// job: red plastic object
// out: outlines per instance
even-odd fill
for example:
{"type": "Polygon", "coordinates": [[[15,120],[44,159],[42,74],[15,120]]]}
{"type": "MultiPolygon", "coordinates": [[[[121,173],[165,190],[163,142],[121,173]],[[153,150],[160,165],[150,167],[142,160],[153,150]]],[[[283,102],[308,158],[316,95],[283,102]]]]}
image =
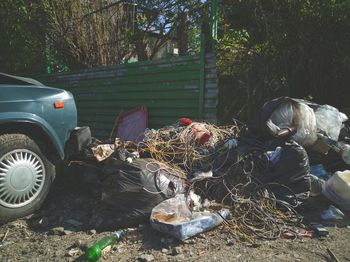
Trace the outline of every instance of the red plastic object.
{"type": "Polygon", "coordinates": [[[282,233],[282,237],[286,239],[294,239],[298,237],[305,237],[312,238],[313,236],[313,231],[302,230],[298,230],[295,232],[291,232],[285,231],[287,232],[282,233]]]}
{"type": "Polygon", "coordinates": [[[210,141],[208,140],[212,137],[211,136],[209,133],[205,133],[200,137],[199,142],[200,144],[204,144],[208,141],[210,141]]]}
{"type": "Polygon", "coordinates": [[[117,137],[121,139],[121,141],[128,141],[141,142],[144,137],[144,132],[148,125],[148,111],[145,107],[140,109],[133,109],[126,112],[121,115],[117,118],[115,123],[114,130],[111,137],[113,138],[117,137]]]}
{"type": "Polygon", "coordinates": [[[180,118],[179,120],[182,124],[189,125],[193,122],[191,119],[187,118],[180,118]]]}

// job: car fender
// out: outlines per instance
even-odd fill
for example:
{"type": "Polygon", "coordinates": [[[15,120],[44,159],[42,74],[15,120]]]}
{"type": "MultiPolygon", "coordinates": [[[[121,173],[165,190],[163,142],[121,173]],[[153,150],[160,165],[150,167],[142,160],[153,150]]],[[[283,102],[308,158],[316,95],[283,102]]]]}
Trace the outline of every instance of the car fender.
{"type": "Polygon", "coordinates": [[[59,138],[58,134],[57,133],[47,121],[39,116],[31,113],[21,112],[3,112],[5,113],[0,113],[0,124],[17,122],[26,123],[30,123],[35,125],[39,127],[50,137],[52,142],[56,149],[61,159],[64,159],[64,145],[59,138]]]}

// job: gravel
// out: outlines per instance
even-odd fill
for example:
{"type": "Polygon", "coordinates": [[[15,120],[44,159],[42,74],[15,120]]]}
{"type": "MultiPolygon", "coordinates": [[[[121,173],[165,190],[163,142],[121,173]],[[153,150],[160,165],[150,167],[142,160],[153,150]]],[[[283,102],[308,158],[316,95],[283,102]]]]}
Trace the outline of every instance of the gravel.
{"type": "MultiPolygon", "coordinates": [[[[350,235],[347,220],[340,225],[327,227],[330,233],[327,238],[302,238],[294,240],[280,239],[274,241],[258,240],[253,244],[239,241],[233,238],[223,226],[196,236],[183,242],[155,231],[147,224],[136,225],[125,230],[127,234],[99,261],[236,261],[331,261],[327,251],[328,247],[342,261],[350,261],[350,250],[348,246],[350,235]]],[[[101,232],[95,227],[96,223],[89,223],[93,217],[97,217],[98,203],[96,196],[83,188],[80,188],[69,182],[59,182],[54,185],[47,200],[41,210],[26,218],[17,220],[0,226],[0,261],[83,261],[85,250],[91,245],[103,237],[112,235],[114,231],[105,231],[101,232]],[[72,220],[75,225],[66,221],[72,220]],[[64,234],[69,230],[69,234],[64,234]]],[[[316,210],[311,210],[315,217],[320,217],[316,210]]]]}

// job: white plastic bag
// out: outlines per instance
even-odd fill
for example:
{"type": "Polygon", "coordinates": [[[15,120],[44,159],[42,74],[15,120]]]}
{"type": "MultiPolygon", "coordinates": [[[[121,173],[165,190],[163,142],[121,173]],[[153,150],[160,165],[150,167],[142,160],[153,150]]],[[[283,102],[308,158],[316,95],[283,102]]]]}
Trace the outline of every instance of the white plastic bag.
{"type": "Polygon", "coordinates": [[[310,145],[314,143],[317,139],[316,128],[316,118],[313,110],[307,105],[303,103],[293,103],[290,101],[282,104],[273,112],[270,118],[274,124],[281,128],[285,128],[296,127],[297,131],[291,138],[302,145],[310,145]]]}
{"type": "Polygon", "coordinates": [[[316,123],[316,117],[314,111],[307,105],[303,103],[298,103],[298,107],[295,111],[294,120],[296,123],[298,128],[296,133],[293,137],[293,139],[302,145],[311,145],[315,143],[317,139],[317,135],[316,130],[317,132],[316,123]]]}
{"type": "Polygon", "coordinates": [[[329,105],[323,105],[319,107],[315,110],[315,111],[317,126],[318,129],[323,131],[332,139],[336,141],[338,141],[339,136],[342,126],[343,122],[344,122],[348,119],[346,115],[334,107],[333,107],[329,105]]]}

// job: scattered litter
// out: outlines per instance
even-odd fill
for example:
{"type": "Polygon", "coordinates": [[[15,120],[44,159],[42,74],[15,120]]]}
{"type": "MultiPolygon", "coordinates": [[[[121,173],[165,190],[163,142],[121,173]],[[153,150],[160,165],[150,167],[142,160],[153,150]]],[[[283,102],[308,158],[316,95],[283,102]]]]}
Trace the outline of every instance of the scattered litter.
{"type": "MultiPolygon", "coordinates": [[[[326,105],[318,105],[304,100],[282,97],[268,102],[263,106],[256,120],[247,127],[237,122],[229,126],[217,126],[204,122],[197,122],[181,117],[177,123],[157,129],[147,129],[133,141],[117,138],[113,142],[109,141],[103,142],[95,140],[77,162],[84,163],[86,169],[94,169],[95,183],[101,191],[101,207],[100,212],[113,218],[112,226],[125,226],[138,224],[150,218],[153,228],[181,239],[185,239],[210,229],[222,223],[233,239],[243,239],[253,243],[254,238],[273,239],[283,237],[310,236],[310,231],[302,231],[302,218],[295,209],[306,202],[310,196],[318,196],[322,193],[342,209],[350,211],[350,171],[342,173],[338,172],[325,181],[333,170],[323,161],[313,161],[310,169],[309,154],[321,155],[320,159],[325,159],[333,154],[344,163],[350,163],[350,147],[344,139],[343,122],[348,118],[336,108],[326,105]]],[[[326,235],[329,231],[314,223],[313,228],[318,235],[326,235]]],[[[331,219],[334,209],[329,209],[322,215],[325,220],[331,219]]],[[[101,224],[109,219],[101,219],[101,224]]]]}
{"type": "Polygon", "coordinates": [[[48,227],[49,223],[49,219],[45,216],[41,218],[37,223],[38,226],[42,228],[44,228],[48,227]]]}
{"type": "Polygon", "coordinates": [[[282,147],[276,147],[275,151],[268,151],[267,153],[268,159],[272,164],[276,164],[279,160],[281,155],[282,149],[283,151],[282,147]]]}
{"type": "Polygon", "coordinates": [[[342,220],[345,216],[343,212],[339,209],[332,205],[330,207],[321,214],[322,219],[327,221],[330,220],[330,221],[335,220],[342,220]]]}
{"type": "Polygon", "coordinates": [[[313,236],[313,231],[310,231],[302,229],[298,229],[294,231],[289,231],[283,232],[282,237],[286,239],[295,239],[299,237],[303,237],[312,238],[313,236]]]}
{"type": "Polygon", "coordinates": [[[76,256],[81,252],[79,248],[72,248],[74,249],[70,249],[67,253],[68,256],[71,257],[75,257],[76,256]]]}
{"type": "Polygon", "coordinates": [[[327,172],[322,164],[316,164],[318,165],[314,165],[310,167],[310,173],[315,176],[320,177],[326,177],[328,173],[327,172]]]}
{"type": "Polygon", "coordinates": [[[55,228],[51,228],[49,231],[49,234],[54,235],[56,235],[61,236],[65,234],[65,232],[63,231],[65,231],[64,227],[53,227],[55,228]]]}
{"type": "Polygon", "coordinates": [[[316,197],[322,195],[322,189],[325,183],[325,181],[323,179],[316,176],[312,174],[310,174],[310,196],[312,197],[316,197]]]}
{"type": "Polygon", "coordinates": [[[310,223],[309,225],[314,231],[317,235],[321,237],[326,236],[330,233],[329,232],[322,224],[314,222],[310,223]]]}
{"type": "Polygon", "coordinates": [[[125,233],[121,230],[117,230],[113,236],[108,236],[103,238],[96,243],[87,249],[85,256],[88,262],[89,261],[97,261],[103,256],[111,250],[111,246],[115,244],[124,234],[125,233]]]}
{"type": "Polygon", "coordinates": [[[223,222],[223,220],[229,218],[230,212],[227,210],[220,210],[217,214],[209,211],[201,211],[203,212],[195,211],[191,212],[186,201],[186,195],[180,194],[175,197],[164,201],[153,209],[150,220],[153,228],[159,231],[173,236],[181,240],[184,240],[195,235],[209,230],[217,226],[223,222]]]}
{"type": "Polygon", "coordinates": [[[91,148],[91,150],[94,156],[96,157],[97,161],[101,162],[109,157],[113,154],[115,150],[115,146],[112,144],[106,144],[102,145],[99,145],[95,147],[91,148]]]}
{"type": "Polygon", "coordinates": [[[328,179],[324,185],[323,190],[323,194],[330,200],[336,204],[342,209],[348,211],[350,211],[350,171],[348,170],[341,172],[339,171],[334,174],[330,179],[328,179]]]}

